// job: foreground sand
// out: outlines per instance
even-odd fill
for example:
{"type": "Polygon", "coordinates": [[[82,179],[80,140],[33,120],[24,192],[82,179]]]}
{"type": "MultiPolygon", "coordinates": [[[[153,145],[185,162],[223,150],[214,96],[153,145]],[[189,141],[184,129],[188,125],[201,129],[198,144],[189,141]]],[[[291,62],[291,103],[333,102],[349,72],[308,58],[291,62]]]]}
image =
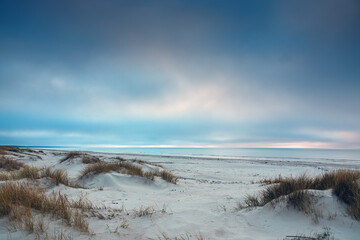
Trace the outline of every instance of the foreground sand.
{"type": "MultiPolygon", "coordinates": [[[[31,152],[24,152],[8,155],[12,158],[32,166],[66,170],[71,180],[86,188],[76,188],[48,183],[46,178],[31,182],[46,189],[46,193],[59,192],[66,195],[71,199],[76,199],[80,196],[84,196],[95,205],[101,207],[97,211],[98,216],[89,215],[86,219],[89,224],[90,233],[83,233],[66,226],[56,219],[46,219],[50,235],[61,231],[70,239],[164,239],[165,235],[172,239],[176,237],[187,239],[200,239],[200,235],[205,239],[283,239],[287,236],[304,234],[309,235],[315,232],[322,232],[324,227],[329,228],[335,239],[352,240],[360,239],[360,222],[348,216],[345,205],[332,196],[331,191],[316,191],[318,198],[317,206],[320,216],[317,223],[312,217],[287,206],[283,203],[251,209],[236,210],[237,205],[249,194],[255,194],[266,187],[258,183],[258,180],[280,176],[297,176],[304,173],[313,176],[332,170],[345,168],[360,169],[360,161],[321,159],[279,159],[273,158],[249,159],[179,156],[163,156],[132,154],[131,155],[87,152],[103,161],[112,162],[117,157],[142,160],[161,165],[179,177],[177,184],[167,182],[158,177],[153,181],[140,177],[112,172],[78,179],[80,172],[86,165],[81,161],[81,157],[75,157],[61,163],[58,161],[66,156],[66,151],[44,150],[31,152]],[[148,209],[152,212],[145,216],[140,216],[138,211],[148,209]]],[[[21,230],[14,231],[8,218],[0,218],[0,239],[34,239],[34,235],[21,230]]],[[[158,167],[143,162],[142,168],[153,169],[158,167]]]]}

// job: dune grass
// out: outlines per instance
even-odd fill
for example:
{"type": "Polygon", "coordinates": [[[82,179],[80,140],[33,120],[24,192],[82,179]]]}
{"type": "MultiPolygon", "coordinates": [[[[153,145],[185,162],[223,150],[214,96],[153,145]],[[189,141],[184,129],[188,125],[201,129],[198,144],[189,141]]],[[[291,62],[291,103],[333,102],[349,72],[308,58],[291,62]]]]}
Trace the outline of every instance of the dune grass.
{"type": "Polygon", "coordinates": [[[2,145],[4,146],[0,146],[0,155],[9,155],[20,156],[17,154],[28,154],[33,155],[33,153],[43,153],[43,151],[38,151],[30,149],[16,147],[10,146],[6,146],[2,145]]]}
{"type": "Polygon", "coordinates": [[[15,152],[19,153],[23,150],[17,147],[7,146],[0,146],[0,154],[7,154],[7,152],[15,152]]]}
{"type": "Polygon", "coordinates": [[[62,163],[66,161],[74,158],[83,156],[84,154],[84,153],[76,151],[72,151],[68,153],[67,154],[64,158],[60,159],[60,161],[58,162],[62,163]]]}
{"type": "Polygon", "coordinates": [[[205,239],[200,232],[197,234],[189,234],[191,233],[182,234],[178,236],[173,237],[169,237],[166,233],[162,232],[160,236],[158,236],[158,240],[193,240],[205,240],[205,239]]]}
{"type": "Polygon", "coordinates": [[[103,173],[114,172],[118,172],[123,174],[127,174],[133,176],[138,176],[146,178],[154,182],[155,176],[160,177],[166,181],[171,183],[176,184],[178,178],[173,174],[167,170],[155,171],[144,171],[141,166],[135,164],[122,159],[117,162],[101,162],[90,164],[83,169],[81,173],[80,178],[82,178],[91,174],[95,175],[103,173]]]}
{"type": "MultiPolygon", "coordinates": [[[[149,165],[161,168],[164,168],[162,165],[155,163],[142,160],[135,159],[131,160],[131,161],[135,163],[135,162],[140,164],[143,165],[149,165]]],[[[119,157],[118,159],[120,159],[119,157]]]]}
{"type": "Polygon", "coordinates": [[[156,175],[162,178],[164,180],[171,183],[176,184],[178,180],[178,177],[177,177],[172,173],[169,171],[164,169],[164,170],[161,171],[156,175]]]}
{"type": "Polygon", "coordinates": [[[85,188],[81,186],[80,185],[70,181],[68,177],[68,173],[65,170],[61,169],[56,169],[52,170],[51,168],[39,168],[30,166],[23,164],[22,163],[22,167],[18,170],[6,172],[1,172],[0,175],[0,181],[18,180],[23,179],[27,179],[34,180],[42,178],[50,178],[55,185],[63,184],[64,185],[75,188],[85,188]]]}
{"type": "Polygon", "coordinates": [[[68,180],[68,175],[66,171],[62,169],[58,169],[52,170],[51,168],[47,168],[42,172],[41,177],[47,177],[51,179],[55,184],[55,185],[59,185],[60,183],[67,186],[71,185],[69,179],[68,180]]]}
{"type": "Polygon", "coordinates": [[[81,173],[81,178],[86,176],[90,174],[94,174],[94,175],[102,173],[106,173],[114,171],[114,172],[118,172],[134,176],[147,177],[151,180],[151,177],[146,174],[143,173],[145,173],[140,166],[124,161],[120,161],[118,162],[102,162],[91,164],[90,164],[83,169],[81,173]]]}
{"type": "Polygon", "coordinates": [[[336,170],[338,171],[329,172],[317,177],[313,178],[303,175],[296,178],[291,177],[285,178],[278,178],[274,180],[268,179],[261,181],[264,183],[266,182],[272,184],[257,195],[253,196],[251,195],[247,196],[244,201],[239,207],[240,208],[263,206],[268,203],[286,196],[287,202],[302,211],[306,211],[307,207],[309,204],[309,194],[306,190],[312,189],[315,190],[321,190],[332,189],[333,194],[337,196],[341,201],[348,205],[349,214],[356,219],[360,221],[360,188],[359,183],[360,175],[360,171],[352,170],[336,170]]]}
{"type": "Polygon", "coordinates": [[[155,208],[150,206],[151,207],[144,207],[142,206],[138,209],[134,209],[133,211],[133,215],[137,217],[151,216],[157,212],[155,208]]]}
{"type": "Polygon", "coordinates": [[[4,156],[0,156],[0,169],[3,169],[7,171],[19,170],[20,168],[24,166],[24,164],[20,162],[4,156]]]}
{"type": "Polygon", "coordinates": [[[81,162],[85,164],[90,164],[102,162],[101,161],[98,157],[90,155],[89,154],[77,151],[72,151],[68,153],[67,154],[67,155],[61,159],[60,160],[59,162],[62,163],[68,160],[70,160],[76,158],[81,158],[81,162]]]}
{"type": "Polygon", "coordinates": [[[33,185],[21,183],[12,183],[1,184],[0,189],[0,217],[8,216],[13,218],[19,223],[25,224],[27,229],[31,231],[32,230],[31,225],[33,225],[32,212],[36,211],[42,215],[49,215],[61,219],[64,224],[71,226],[81,231],[88,232],[88,224],[78,210],[72,210],[72,204],[65,195],[58,193],[54,193],[48,197],[43,190],[33,185]]]}
{"type": "Polygon", "coordinates": [[[82,163],[86,164],[90,164],[97,163],[101,161],[98,157],[90,155],[87,155],[87,154],[83,156],[82,159],[82,163]]]}
{"type": "Polygon", "coordinates": [[[35,167],[32,167],[25,165],[21,169],[13,171],[5,172],[1,172],[0,175],[0,181],[15,180],[21,179],[25,179],[25,178],[34,180],[39,178],[39,169],[35,167]]]}
{"type": "Polygon", "coordinates": [[[282,240],[335,240],[334,235],[331,231],[330,233],[330,229],[325,227],[323,232],[319,233],[314,233],[308,236],[303,234],[300,235],[288,236],[282,240]]]}

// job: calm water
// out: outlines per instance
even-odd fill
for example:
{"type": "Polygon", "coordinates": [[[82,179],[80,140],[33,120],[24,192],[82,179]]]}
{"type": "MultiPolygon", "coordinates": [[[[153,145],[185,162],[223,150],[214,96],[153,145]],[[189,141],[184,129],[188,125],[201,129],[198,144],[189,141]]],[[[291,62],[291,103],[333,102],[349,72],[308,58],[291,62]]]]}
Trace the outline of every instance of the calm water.
{"type": "Polygon", "coordinates": [[[234,157],[277,158],[295,158],[326,159],[337,159],[360,160],[360,150],[339,150],[317,149],[280,149],[258,148],[103,148],[65,147],[50,147],[36,146],[35,148],[39,148],[71,150],[104,152],[119,153],[132,153],[143,154],[164,155],[207,156],[212,156],[214,157],[219,156],[234,157]]]}

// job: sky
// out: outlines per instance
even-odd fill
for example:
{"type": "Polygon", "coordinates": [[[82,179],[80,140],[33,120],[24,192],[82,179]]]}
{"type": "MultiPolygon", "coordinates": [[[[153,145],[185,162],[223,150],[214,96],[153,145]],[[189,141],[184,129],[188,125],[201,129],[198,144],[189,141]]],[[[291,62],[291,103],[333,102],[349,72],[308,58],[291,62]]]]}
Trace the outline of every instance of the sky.
{"type": "Polygon", "coordinates": [[[207,0],[121,1],[109,0],[33,1],[3,0],[0,4],[0,145],[43,146],[147,146],[190,147],[351,148],[360,149],[360,0],[273,1],[264,0],[234,1],[207,0]]]}

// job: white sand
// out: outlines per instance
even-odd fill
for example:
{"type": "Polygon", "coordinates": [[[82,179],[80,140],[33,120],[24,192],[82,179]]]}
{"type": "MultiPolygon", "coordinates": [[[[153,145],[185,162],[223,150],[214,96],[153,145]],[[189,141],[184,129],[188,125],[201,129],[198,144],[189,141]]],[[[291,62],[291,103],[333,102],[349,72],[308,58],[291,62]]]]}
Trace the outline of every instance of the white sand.
{"type": "MultiPolygon", "coordinates": [[[[347,215],[346,206],[335,198],[329,190],[325,191],[314,191],[319,197],[316,206],[321,216],[318,223],[314,223],[311,217],[281,203],[273,207],[267,205],[253,209],[235,210],[237,203],[241,202],[247,194],[255,194],[266,187],[254,182],[266,177],[287,176],[296,176],[305,173],[311,176],[320,174],[326,171],[342,168],[360,169],[360,161],[320,159],[258,159],[212,158],[140,155],[123,155],[107,153],[90,153],[105,161],[114,161],[114,157],[119,156],[129,159],[139,159],[160,164],[178,176],[180,181],[175,185],[164,181],[157,177],[154,182],[138,177],[133,177],[117,173],[108,173],[85,178],[79,182],[89,189],[81,189],[71,188],[63,185],[57,186],[52,185],[46,189],[47,193],[58,191],[76,200],[81,193],[96,205],[114,208],[126,208],[125,212],[118,212],[111,218],[111,210],[99,210],[107,219],[100,219],[96,217],[87,218],[92,235],[80,233],[70,228],[63,226],[54,220],[50,220],[49,231],[62,229],[72,235],[73,239],[119,239],[119,234],[113,232],[117,228],[121,239],[157,239],[163,232],[172,238],[187,234],[195,239],[195,235],[200,233],[206,239],[240,239],[244,240],[273,239],[283,239],[288,235],[320,233],[326,226],[335,235],[335,239],[352,240],[360,239],[360,222],[353,219],[347,215]],[[141,207],[152,207],[158,211],[150,216],[137,217],[132,213],[141,207]],[[128,224],[127,228],[120,227],[122,223],[128,224]],[[163,214],[162,209],[167,210],[163,214]]],[[[49,166],[66,169],[74,182],[85,165],[81,163],[80,158],[60,163],[59,159],[65,157],[66,151],[44,150],[45,154],[39,155],[42,159],[26,154],[22,154],[16,159],[30,165],[37,166],[49,166]]],[[[8,232],[9,224],[3,217],[0,221],[0,239],[32,239],[33,235],[22,232],[8,232]]]]}

